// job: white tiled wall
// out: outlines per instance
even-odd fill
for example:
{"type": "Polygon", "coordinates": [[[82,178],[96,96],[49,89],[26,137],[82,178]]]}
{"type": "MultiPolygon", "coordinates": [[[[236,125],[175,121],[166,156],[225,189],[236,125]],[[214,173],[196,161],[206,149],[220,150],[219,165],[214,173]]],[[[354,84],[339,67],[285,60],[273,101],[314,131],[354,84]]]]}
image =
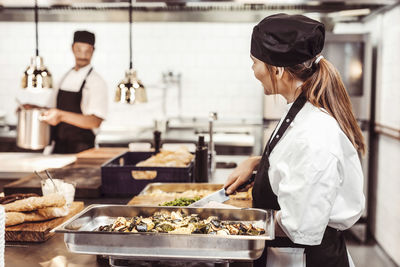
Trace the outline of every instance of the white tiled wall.
{"type": "MultiPolygon", "coordinates": [[[[251,30],[254,25],[249,23],[134,23],[133,28],[133,53],[134,65],[138,70],[139,77],[148,88],[150,103],[139,106],[120,106],[112,102],[114,88],[123,77],[125,71],[129,66],[128,23],[64,23],[44,22],[39,24],[40,53],[44,58],[45,64],[54,76],[54,81],[59,81],[61,77],[74,63],[70,48],[74,30],[86,29],[96,33],[96,51],[92,62],[95,68],[105,79],[109,88],[110,102],[110,111],[107,121],[103,124],[104,129],[129,128],[141,124],[152,124],[155,117],[161,116],[161,73],[170,70],[182,73],[183,91],[183,115],[206,117],[209,111],[217,111],[220,118],[244,118],[261,120],[262,112],[262,88],[253,76],[249,54],[251,30]]],[[[15,123],[15,90],[19,87],[22,74],[34,52],[34,24],[25,22],[0,22],[0,109],[7,111],[7,120],[11,123],[15,123]]]]}
{"type": "MultiPolygon", "coordinates": [[[[373,42],[378,46],[378,64],[376,102],[376,122],[388,126],[399,129],[400,127],[400,92],[399,88],[400,80],[400,53],[399,49],[400,39],[400,7],[396,7],[388,12],[364,24],[342,25],[336,30],[344,32],[358,32],[362,31],[371,33],[373,42]]],[[[376,215],[374,228],[375,230],[374,235],[377,241],[393,260],[400,266],[400,204],[400,164],[400,141],[380,135],[378,142],[378,155],[376,199],[376,215]]]]}
{"type": "MultiPolygon", "coordinates": [[[[377,208],[376,233],[375,234],[377,240],[381,245],[395,261],[400,266],[400,204],[400,199],[399,195],[400,185],[400,141],[385,137],[386,136],[379,136],[378,169],[377,208]]],[[[399,88],[400,80],[400,53],[399,49],[400,39],[400,7],[397,7],[384,15],[381,19],[381,63],[382,69],[380,75],[380,85],[377,92],[377,122],[389,126],[400,129],[400,92],[399,88]]]]}

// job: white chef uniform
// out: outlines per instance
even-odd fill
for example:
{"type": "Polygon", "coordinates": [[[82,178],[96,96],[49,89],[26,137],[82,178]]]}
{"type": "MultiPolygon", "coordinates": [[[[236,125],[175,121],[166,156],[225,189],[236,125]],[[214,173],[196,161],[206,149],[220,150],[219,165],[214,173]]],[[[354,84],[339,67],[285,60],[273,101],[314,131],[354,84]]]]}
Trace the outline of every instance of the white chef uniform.
{"type": "MultiPolygon", "coordinates": [[[[306,245],[317,245],[321,242],[326,226],[341,230],[349,229],[360,217],[365,207],[365,198],[363,192],[363,176],[360,162],[357,151],[342,130],[335,119],[324,110],[318,108],[307,102],[297,115],[269,156],[270,166],[268,172],[272,189],[277,196],[281,210],[277,212],[278,222],[283,230],[293,242],[306,245]]],[[[304,248],[268,248],[267,266],[281,267],[298,266],[305,266],[304,248]]],[[[350,267],[354,265],[349,254],[350,267]]],[[[286,105],[288,113],[292,103],[286,105]]]]}
{"type": "MultiPolygon", "coordinates": [[[[81,106],[82,114],[87,115],[94,115],[102,119],[106,119],[107,114],[108,110],[108,92],[106,83],[102,77],[93,69],[89,76],[87,77],[85,85],[82,91],[82,97],[81,106]]],[[[92,67],[90,64],[76,71],[75,69],[70,70],[66,75],[55,91],[54,104],[53,102],[54,108],[56,105],[56,98],[59,88],[65,91],[78,92],[87,74],[92,67]]],[[[95,134],[98,129],[94,129],[95,134]]]]}

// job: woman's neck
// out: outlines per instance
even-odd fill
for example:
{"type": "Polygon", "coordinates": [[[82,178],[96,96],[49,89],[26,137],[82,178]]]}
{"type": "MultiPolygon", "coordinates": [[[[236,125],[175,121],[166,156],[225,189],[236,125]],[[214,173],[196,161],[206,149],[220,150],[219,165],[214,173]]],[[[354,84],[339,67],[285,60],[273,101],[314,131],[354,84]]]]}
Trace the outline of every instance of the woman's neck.
{"type": "Polygon", "coordinates": [[[303,83],[303,82],[298,80],[290,83],[290,85],[284,87],[288,89],[286,90],[282,90],[280,93],[287,101],[288,104],[294,102],[301,93],[302,92],[300,88],[303,83]]]}

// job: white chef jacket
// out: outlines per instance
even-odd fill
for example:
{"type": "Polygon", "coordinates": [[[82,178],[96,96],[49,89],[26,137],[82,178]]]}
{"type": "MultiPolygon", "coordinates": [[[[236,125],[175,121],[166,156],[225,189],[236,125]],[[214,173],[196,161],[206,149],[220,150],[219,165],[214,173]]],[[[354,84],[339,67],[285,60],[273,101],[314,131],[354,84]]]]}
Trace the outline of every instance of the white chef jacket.
{"type": "MultiPolygon", "coordinates": [[[[277,212],[278,222],[283,230],[293,242],[306,245],[317,245],[321,243],[326,226],[341,230],[349,229],[361,216],[365,206],[365,198],[363,192],[363,175],[357,151],[341,129],[336,120],[324,110],[313,106],[310,102],[306,102],[269,156],[270,166],[268,172],[271,186],[273,191],[277,196],[281,210],[277,212]]],[[[297,248],[274,248],[268,250],[268,255],[274,254],[278,255],[277,260],[286,264],[281,265],[274,261],[273,266],[304,266],[302,253],[305,249],[297,248]]],[[[292,103],[287,105],[286,110],[289,111],[292,103]]],[[[350,257],[349,256],[350,266],[354,266],[350,257]]],[[[268,257],[268,261],[273,260],[274,256],[268,257]]]]}
{"type": "MultiPolygon", "coordinates": [[[[102,119],[106,119],[108,108],[108,92],[106,83],[100,75],[93,69],[89,76],[87,78],[86,83],[82,91],[81,110],[84,115],[94,115],[102,119]]],[[[90,65],[81,68],[77,71],[74,69],[70,70],[68,74],[60,82],[57,87],[55,91],[55,100],[53,104],[54,108],[56,105],[56,98],[59,89],[66,91],[74,92],[78,92],[88,72],[92,66],[90,65]]]]}

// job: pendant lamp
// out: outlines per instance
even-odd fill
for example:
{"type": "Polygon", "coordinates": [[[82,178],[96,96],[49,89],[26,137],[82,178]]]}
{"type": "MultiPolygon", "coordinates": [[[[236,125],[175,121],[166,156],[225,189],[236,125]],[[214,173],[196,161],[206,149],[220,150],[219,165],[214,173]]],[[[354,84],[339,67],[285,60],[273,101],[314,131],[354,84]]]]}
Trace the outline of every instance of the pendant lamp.
{"type": "Polygon", "coordinates": [[[35,0],[35,29],[36,51],[36,55],[31,58],[30,66],[25,70],[24,75],[22,79],[22,89],[34,90],[34,91],[46,88],[48,89],[52,88],[52,75],[44,65],[43,62],[43,58],[39,56],[38,39],[38,7],[37,0],[35,0]]]}
{"type": "Polygon", "coordinates": [[[145,87],[142,83],[137,77],[136,69],[133,68],[132,59],[132,0],[130,0],[129,7],[129,48],[130,62],[129,69],[125,73],[125,77],[118,85],[116,89],[115,102],[131,104],[139,103],[143,103],[147,102],[147,96],[145,87]]]}

